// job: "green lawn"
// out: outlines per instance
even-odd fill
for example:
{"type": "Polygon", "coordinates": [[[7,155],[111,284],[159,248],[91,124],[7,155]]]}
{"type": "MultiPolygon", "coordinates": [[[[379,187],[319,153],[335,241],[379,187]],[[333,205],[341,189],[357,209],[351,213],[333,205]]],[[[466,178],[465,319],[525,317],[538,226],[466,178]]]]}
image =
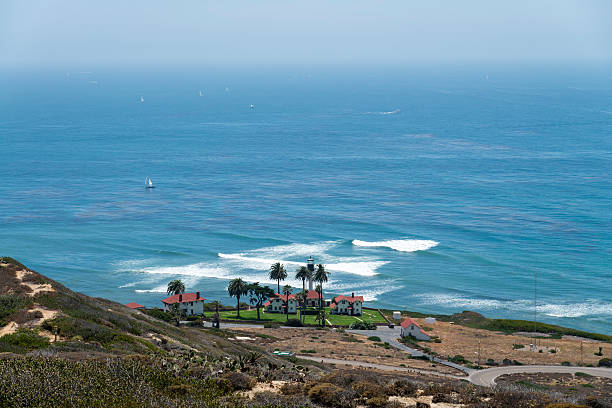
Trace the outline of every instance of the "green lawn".
{"type": "MultiPolygon", "coordinates": [[[[329,315],[329,308],[325,308],[327,319],[332,325],[342,325],[347,326],[356,321],[360,321],[360,320],[373,323],[385,323],[385,321],[377,311],[369,310],[363,310],[363,316],[329,315]]],[[[287,317],[285,314],[275,313],[264,313],[262,308],[260,314],[262,322],[282,322],[286,321],[287,317]]],[[[257,312],[254,308],[253,310],[240,310],[240,320],[257,320],[257,312]]],[[[236,311],[222,311],[218,313],[222,319],[231,320],[238,320],[236,316],[236,311]]],[[[305,315],[305,323],[315,325],[318,323],[315,315],[305,315]]],[[[295,318],[299,318],[299,313],[297,314],[289,314],[289,319],[295,318]]]]}

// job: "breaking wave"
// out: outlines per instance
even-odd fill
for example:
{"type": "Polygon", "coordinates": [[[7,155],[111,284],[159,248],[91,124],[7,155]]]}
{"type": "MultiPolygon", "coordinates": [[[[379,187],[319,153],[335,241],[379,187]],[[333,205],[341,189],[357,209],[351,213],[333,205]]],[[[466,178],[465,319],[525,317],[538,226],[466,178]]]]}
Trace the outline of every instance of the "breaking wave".
{"type": "MultiPolygon", "coordinates": [[[[376,270],[380,267],[390,262],[388,261],[356,261],[352,262],[347,262],[325,263],[326,270],[353,274],[363,276],[374,276],[377,274],[376,270]]],[[[262,258],[251,256],[245,253],[229,254],[218,253],[218,257],[240,262],[244,268],[258,269],[267,268],[274,263],[279,262],[287,266],[303,266],[304,262],[284,260],[279,258],[262,258]]]]}
{"type": "MultiPolygon", "coordinates": [[[[419,303],[422,305],[439,305],[452,307],[454,309],[463,308],[477,311],[480,310],[491,310],[502,309],[532,313],[533,309],[533,300],[504,300],[471,298],[463,296],[457,296],[446,294],[425,294],[419,296],[419,303]]],[[[537,304],[537,315],[543,315],[559,318],[574,318],[584,316],[593,316],[612,315],[612,303],[605,303],[589,300],[583,303],[557,304],[551,303],[537,304]]]]}
{"type": "Polygon", "coordinates": [[[440,243],[430,240],[422,240],[406,239],[404,240],[392,240],[384,241],[372,242],[357,240],[353,240],[352,243],[353,245],[363,247],[385,247],[393,249],[397,251],[406,252],[424,251],[436,246],[440,243]]]}

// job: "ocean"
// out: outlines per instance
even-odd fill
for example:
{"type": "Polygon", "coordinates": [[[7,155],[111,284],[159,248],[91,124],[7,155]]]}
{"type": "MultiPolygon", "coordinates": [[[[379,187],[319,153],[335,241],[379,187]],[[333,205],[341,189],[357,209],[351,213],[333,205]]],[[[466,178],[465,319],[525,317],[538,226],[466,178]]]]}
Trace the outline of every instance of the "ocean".
{"type": "MultiPolygon", "coordinates": [[[[232,277],[268,284],[267,269],[275,261],[284,263],[290,275],[311,256],[332,272],[324,293],[364,295],[367,306],[435,313],[475,311],[490,317],[534,319],[534,286],[537,282],[537,320],[612,335],[612,75],[610,71],[572,67],[346,67],[209,68],[121,68],[3,71],[0,81],[0,255],[14,257],[35,270],[87,295],[160,307],[168,280],[182,278],[189,291],[200,290],[205,298],[232,304],[225,288],[232,277]],[[144,178],[150,177],[157,188],[144,189],[144,178]]],[[[289,278],[286,282],[299,289],[302,283],[289,278]]]]}

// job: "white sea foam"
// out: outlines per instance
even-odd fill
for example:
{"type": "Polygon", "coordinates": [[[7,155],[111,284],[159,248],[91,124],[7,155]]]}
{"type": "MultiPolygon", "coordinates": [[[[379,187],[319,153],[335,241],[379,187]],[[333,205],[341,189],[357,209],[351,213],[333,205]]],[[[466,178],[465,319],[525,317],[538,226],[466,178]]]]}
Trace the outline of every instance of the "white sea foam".
{"type": "Polygon", "coordinates": [[[406,239],[402,240],[394,240],[371,242],[359,240],[353,240],[352,244],[356,246],[365,247],[386,247],[403,252],[411,252],[427,250],[438,245],[438,242],[430,240],[425,240],[406,239]]]}
{"type": "Polygon", "coordinates": [[[151,289],[136,289],[135,292],[142,293],[167,293],[167,285],[161,285],[163,286],[158,286],[151,289]]]}
{"type": "MultiPolygon", "coordinates": [[[[462,308],[474,310],[490,310],[503,309],[517,311],[521,311],[531,313],[533,310],[533,301],[525,299],[513,300],[500,300],[492,299],[474,298],[444,294],[423,294],[418,296],[420,305],[443,305],[455,308],[462,308]]],[[[581,303],[572,303],[562,304],[546,303],[537,305],[537,314],[561,318],[572,318],[584,316],[591,316],[612,315],[612,303],[605,303],[593,300],[588,300],[581,303]]]]}
{"type": "Polygon", "coordinates": [[[366,114],[373,115],[387,115],[396,114],[400,113],[400,109],[396,109],[392,111],[388,111],[370,112],[366,112],[366,114]]]}
{"type": "MultiPolygon", "coordinates": [[[[371,261],[367,261],[326,263],[325,265],[326,269],[332,272],[341,272],[363,276],[373,276],[377,274],[376,270],[380,267],[388,263],[388,261],[371,261]]],[[[255,269],[265,268],[274,263],[279,262],[287,266],[299,266],[304,265],[304,262],[290,261],[277,258],[261,258],[249,256],[241,253],[237,254],[226,254],[220,253],[217,255],[221,258],[242,262],[244,267],[255,269]]]]}

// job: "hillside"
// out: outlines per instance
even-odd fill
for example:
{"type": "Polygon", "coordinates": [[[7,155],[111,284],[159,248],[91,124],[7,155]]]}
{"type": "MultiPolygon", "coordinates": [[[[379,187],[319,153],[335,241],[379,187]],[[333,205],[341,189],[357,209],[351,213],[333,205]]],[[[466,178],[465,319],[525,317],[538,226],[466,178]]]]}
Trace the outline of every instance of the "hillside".
{"type": "MultiPolygon", "coordinates": [[[[390,371],[329,365],[294,357],[279,358],[271,354],[271,343],[288,350],[290,345],[281,343],[288,329],[220,330],[175,326],[112,301],[77,293],[9,258],[0,258],[0,407],[265,407],[269,408],[304,407],[356,408],[361,407],[397,408],[418,406],[435,408],[484,407],[514,408],[519,407],[547,408],[562,407],[611,407],[609,395],[612,383],[589,376],[567,378],[551,392],[547,392],[547,378],[510,377],[509,384],[494,389],[475,386],[457,378],[444,376],[445,371],[428,362],[414,360],[416,371],[390,371]],[[238,336],[252,336],[249,342],[242,341],[238,336]],[[575,384],[583,388],[576,394],[575,384]],[[586,405],[567,404],[576,401],[586,405]]],[[[306,328],[294,335],[303,337],[311,347],[320,342],[330,346],[330,355],[360,343],[355,356],[379,359],[390,353],[385,344],[363,339],[340,330],[313,328],[306,328]],[[378,355],[370,354],[369,347],[380,347],[378,355]]],[[[408,365],[409,356],[397,352],[397,357],[408,365]]]]}
{"type": "Polygon", "coordinates": [[[320,370],[315,367],[306,367],[281,360],[250,345],[231,341],[232,334],[227,332],[177,327],[114,302],[77,293],[9,258],[0,258],[0,371],[3,375],[0,385],[0,406],[65,406],[65,398],[78,398],[73,406],[131,406],[136,403],[154,406],[204,406],[239,389],[249,388],[255,380],[277,380],[306,377],[320,370]],[[56,395],[49,394],[50,384],[55,381],[56,395]],[[100,389],[99,393],[89,395],[93,389],[100,389]]]}

